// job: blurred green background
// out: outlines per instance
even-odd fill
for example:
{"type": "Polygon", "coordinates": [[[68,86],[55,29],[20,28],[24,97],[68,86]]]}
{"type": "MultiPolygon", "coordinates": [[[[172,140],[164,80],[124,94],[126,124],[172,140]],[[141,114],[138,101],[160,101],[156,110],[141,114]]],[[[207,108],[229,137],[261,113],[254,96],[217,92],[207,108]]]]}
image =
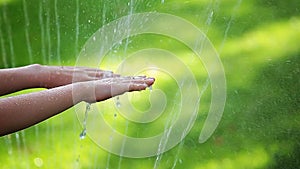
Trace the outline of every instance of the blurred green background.
{"type": "MultiPolygon", "coordinates": [[[[165,0],[159,1],[143,0],[139,1],[135,0],[127,1],[120,0],[106,1],[89,0],[85,1],[73,0],[0,0],[0,68],[16,67],[36,63],[52,65],[69,65],[74,66],[78,55],[85,42],[102,26],[125,15],[142,12],[160,12],[172,14],[186,19],[201,29],[208,37],[218,52],[224,66],[227,83],[227,99],[223,117],[216,131],[208,141],[202,144],[198,143],[198,139],[210,102],[210,90],[205,91],[202,97],[198,117],[191,131],[179,145],[161,156],[138,159],[133,159],[121,157],[111,154],[100,148],[87,137],[83,141],[78,138],[82,129],[73,108],[33,127],[0,138],[0,168],[133,168],[146,169],[150,168],[225,169],[295,169],[300,167],[300,76],[300,46],[300,2],[296,0],[285,1],[281,0],[229,0],[225,1],[217,0],[165,0]]],[[[117,52],[110,51],[107,58],[119,58],[111,64],[109,60],[102,67],[114,70],[115,65],[124,58],[126,53],[149,47],[155,47],[165,49],[181,55],[182,59],[188,62],[193,54],[183,45],[172,39],[155,35],[147,35],[138,37],[129,38],[128,42],[116,47],[117,52]]],[[[166,92],[168,101],[173,99],[177,86],[169,79],[157,77],[161,80],[155,87],[159,88],[166,92]]],[[[130,124],[132,136],[136,130],[141,133],[146,130],[154,135],[163,127],[165,121],[161,120],[146,129],[144,125],[130,124]]],[[[204,68],[200,68],[197,63],[190,66],[201,88],[206,80],[206,73],[204,68]]],[[[142,109],[150,105],[136,101],[135,104],[142,109]]],[[[122,133],[124,119],[119,117],[119,128],[122,133]]],[[[26,90],[15,94],[31,92],[37,90],[26,90]]],[[[109,101],[102,104],[114,104],[109,101]]],[[[109,111],[105,113],[111,115],[109,111]]]]}

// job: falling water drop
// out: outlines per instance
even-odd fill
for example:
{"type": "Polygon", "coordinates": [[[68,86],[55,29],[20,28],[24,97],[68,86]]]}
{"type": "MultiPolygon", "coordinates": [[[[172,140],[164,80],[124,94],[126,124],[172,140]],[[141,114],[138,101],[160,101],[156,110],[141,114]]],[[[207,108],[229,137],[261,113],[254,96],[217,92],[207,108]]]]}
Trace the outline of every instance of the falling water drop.
{"type": "Polygon", "coordinates": [[[86,125],[89,109],[90,111],[90,106],[91,104],[90,103],[86,103],[85,117],[84,118],[83,125],[83,129],[81,133],[80,134],[80,139],[84,139],[86,135],[86,125]]]}
{"type": "Polygon", "coordinates": [[[179,163],[182,164],[182,159],[179,159],[179,163]]]}
{"type": "Polygon", "coordinates": [[[118,108],[122,106],[121,105],[120,102],[117,102],[116,105],[118,108]]]}
{"type": "Polygon", "coordinates": [[[86,135],[86,129],[82,129],[84,130],[80,133],[80,139],[84,139],[86,135]]]}
{"type": "Polygon", "coordinates": [[[88,103],[86,105],[86,111],[89,111],[90,109],[90,105],[92,104],[88,103]]]}
{"type": "Polygon", "coordinates": [[[150,91],[151,93],[153,89],[153,87],[152,89],[152,85],[148,87],[150,91]]]}
{"type": "Polygon", "coordinates": [[[116,98],[116,105],[119,109],[121,106],[120,100],[118,95],[116,98]]]}
{"type": "Polygon", "coordinates": [[[94,37],[93,35],[93,41],[97,40],[96,39],[95,35],[94,37]]]}

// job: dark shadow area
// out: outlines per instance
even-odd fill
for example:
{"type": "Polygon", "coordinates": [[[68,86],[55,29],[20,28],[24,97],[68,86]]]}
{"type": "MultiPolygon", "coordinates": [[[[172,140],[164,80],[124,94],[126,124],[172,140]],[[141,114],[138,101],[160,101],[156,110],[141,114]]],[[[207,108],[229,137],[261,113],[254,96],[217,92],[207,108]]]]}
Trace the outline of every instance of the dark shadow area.
{"type": "MultiPolygon", "coordinates": [[[[274,157],[274,164],[269,167],[269,169],[299,169],[300,167],[300,146],[298,141],[297,145],[294,150],[290,153],[286,155],[276,154],[274,157]]],[[[298,135],[299,137],[299,132],[298,135]]]]}
{"type": "Polygon", "coordinates": [[[280,59],[280,60],[268,63],[257,76],[254,81],[250,96],[251,104],[250,108],[245,114],[244,118],[247,122],[241,126],[244,130],[245,134],[250,137],[252,141],[262,143],[270,153],[274,152],[273,163],[269,168],[280,169],[290,169],[299,168],[300,150],[299,146],[300,144],[300,128],[299,124],[300,116],[299,112],[300,108],[300,80],[299,76],[300,70],[300,58],[298,54],[290,57],[280,59]],[[279,146],[275,150],[270,147],[275,145],[279,146]]]}

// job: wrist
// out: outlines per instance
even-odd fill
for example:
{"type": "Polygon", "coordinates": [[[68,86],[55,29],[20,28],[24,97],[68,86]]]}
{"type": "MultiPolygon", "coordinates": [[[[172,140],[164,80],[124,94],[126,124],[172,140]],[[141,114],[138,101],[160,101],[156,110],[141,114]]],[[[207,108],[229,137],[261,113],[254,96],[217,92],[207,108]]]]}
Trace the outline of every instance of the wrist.
{"type": "Polygon", "coordinates": [[[87,82],[79,82],[71,84],[72,88],[72,91],[73,103],[76,104],[82,101],[89,102],[87,103],[92,103],[96,102],[95,95],[95,87],[94,82],[90,81],[85,81],[87,82]]]}
{"type": "Polygon", "coordinates": [[[47,72],[43,70],[44,68],[44,66],[39,64],[34,64],[24,67],[25,76],[23,77],[27,78],[27,80],[31,82],[31,87],[38,87],[45,88],[46,81],[47,75],[45,73],[47,72]]]}

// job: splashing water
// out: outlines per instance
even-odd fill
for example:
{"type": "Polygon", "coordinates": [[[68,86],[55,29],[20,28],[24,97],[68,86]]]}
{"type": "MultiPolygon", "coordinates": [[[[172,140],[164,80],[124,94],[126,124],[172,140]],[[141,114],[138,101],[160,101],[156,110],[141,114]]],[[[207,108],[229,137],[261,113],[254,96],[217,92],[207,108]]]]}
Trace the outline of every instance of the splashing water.
{"type": "Polygon", "coordinates": [[[0,17],[0,41],[1,49],[2,53],[1,51],[2,57],[2,61],[5,68],[9,67],[8,66],[8,62],[6,57],[7,57],[5,46],[5,41],[3,36],[2,27],[2,21],[0,17]]]}
{"type": "Polygon", "coordinates": [[[43,59],[43,63],[46,64],[47,62],[46,54],[45,41],[45,30],[44,26],[43,11],[43,1],[40,1],[39,6],[39,21],[41,33],[41,52],[43,59]]]}
{"type": "Polygon", "coordinates": [[[60,24],[57,6],[58,6],[57,4],[57,0],[55,0],[54,3],[54,7],[55,23],[56,27],[57,39],[57,48],[56,46],[57,52],[56,50],[57,54],[57,59],[58,63],[61,63],[60,48],[61,45],[59,44],[61,43],[60,40],[60,24]]]}
{"type": "MultiPolygon", "coordinates": [[[[163,136],[160,141],[157,152],[157,154],[153,168],[153,169],[157,169],[159,166],[163,156],[163,153],[162,153],[165,149],[171,132],[173,128],[172,123],[176,118],[179,112],[175,110],[175,107],[177,106],[174,106],[171,112],[175,112],[170,114],[166,122],[164,127],[163,136]],[[168,129],[169,127],[169,131],[168,129]]],[[[178,90],[175,95],[175,99],[176,97],[177,99],[180,94],[180,91],[178,90]]],[[[177,104],[176,101],[177,100],[173,100],[174,105],[177,104]]]]}
{"type": "Polygon", "coordinates": [[[86,135],[86,125],[89,109],[90,111],[90,106],[91,104],[90,103],[86,103],[85,117],[84,118],[83,125],[83,129],[81,133],[80,134],[80,139],[84,139],[86,135]]]}
{"type": "MultiPolygon", "coordinates": [[[[45,15],[46,13],[46,25],[45,23],[46,29],[46,44],[48,44],[48,54],[47,52],[48,58],[48,62],[51,63],[52,61],[52,54],[51,50],[53,41],[52,43],[51,38],[51,31],[50,27],[51,29],[50,22],[51,19],[50,14],[50,8],[46,8],[45,15]]],[[[45,6],[49,6],[50,5],[48,1],[46,3],[45,1],[45,6]]]]}
{"type": "Polygon", "coordinates": [[[32,63],[33,63],[33,57],[31,43],[29,34],[29,30],[30,24],[28,14],[26,0],[23,0],[23,9],[24,13],[25,25],[25,32],[26,42],[29,58],[29,62],[32,63]]]}
{"type": "MultiPolygon", "coordinates": [[[[63,33],[60,33],[59,30],[63,31],[64,25],[60,27],[59,23],[63,23],[63,19],[58,19],[61,17],[57,14],[60,14],[57,7],[59,1],[55,0],[55,5],[50,8],[47,0],[42,0],[38,3],[40,3],[40,11],[39,16],[40,22],[41,46],[41,54],[43,57],[43,63],[45,64],[51,60],[50,56],[52,56],[55,51],[52,54],[51,46],[57,46],[56,51],[57,49],[58,58],[60,58],[60,52],[63,57],[62,51],[60,51],[60,40],[59,35],[63,35],[63,33]],[[58,39],[50,39],[51,33],[57,35],[58,39]],[[49,11],[54,8],[54,13],[49,11]],[[56,23],[54,24],[51,27],[51,23],[56,23]],[[50,31],[52,27],[54,31],[50,31]]],[[[75,29],[74,34],[75,40],[75,50],[77,56],[79,44],[80,26],[79,17],[83,7],[80,5],[79,0],[76,0],[75,12],[75,29]]],[[[80,139],[84,139],[86,135],[87,129],[86,131],[86,126],[88,114],[90,108],[90,104],[87,103],[85,113],[82,132],[80,134],[80,139]]],[[[30,34],[33,24],[33,22],[29,14],[29,19],[25,20],[27,22],[24,27],[28,29],[26,31],[24,28],[25,35],[28,31],[30,34]],[[27,23],[31,23],[28,27],[27,23]]],[[[106,10],[110,10],[104,2],[103,9],[103,15],[102,20],[104,26],[106,15],[106,10]]],[[[213,20],[214,15],[213,10],[208,17],[207,22],[208,28],[213,20]]],[[[30,13],[29,6],[25,4],[30,1],[24,0],[24,6],[21,6],[30,13]]],[[[33,40],[28,39],[27,35],[24,36],[28,42],[25,46],[30,46],[33,40]]],[[[118,96],[117,98],[116,107],[120,108],[121,104],[118,96]]],[[[226,30],[226,36],[231,24],[230,21],[226,30]]],[[[46,133],[47,135],[52,134],[52,129],[46,133]]],[[[152,86],[149,86],[149,92],[153,91],[152,86]]],[[[161,3],[164,4],[166,0],[161,0],[161,3]]],[[[114,113],[113,116],[117,118],[117,113],[114,113]]],[[[126,105],[122,101],[122,107],[126,105]]],[[[133,9],[135,9],[131,7],[131,14],[133,9]]],[[[29,48],[27,52],[31,53],[29,48]]],[[[12,61],[12,65],[16,62],[12,61]]],[[[15,137],[19,138],[19,134],[15,137]]],[[[183,162],[179,158],[179,162],[183,162]]],[[[1,56],[4,58],[5,54],[1,56]]],[[[38,128],[36,128],[37,132],[38,134],[38,128]]],[[[163,150],[163,143],[161,147],[163,150]]],[[[1,11],[5,13],[5,10],[1,11]]],[[[36,58],[30,58],[34,60],[36,58]]],[[[4,21],[6,19],[3,17],[4,21]]],[[[126,42],[128,43],[128,38],[126,42]]],[[[13,52],[13,45],[12,50],[13,52]]],[[[161,150],[157,151],[160,152],[161,150]]],[[[0,35],[1,38],[1,32],[0,35]]],[[[62,42],[63,45],[63,39],[62,42]]],[[[119,42],[122,43],[122,41],[119,42]]]]}
{"type": "Polygon", "coordinates": [[[223,48],[228,36],[228,33],[234,20],[236,16],[235,16],[237,12],[238,8],[239,9],[242,2],[242,0],[237,0],[237,2],[232,11],[232,13],[229,21],[226,28],[224,33],[224,37],[220,46],[219,53],[222,53],[223,48]]]}
{"type": "Polygon", "coordinates": [[[3,22],[6,27],[8,36],[9,46],[10,51],[11,65],[13,67],[15,67],[15,55],[13,42],[12,38],[12,34],[11,25],[7,15],[6,3],[3,7],[3,12],[2,10],[3,18],[4,22],[3,22]]]}
{"type": "Polygon", "coordinates": [[[77,56],[78,52],[78,46],[79,32],[79,10],[80,6],[79,4],[79,0],[76,0],[76,19],[75,17],[76,28],[75,33],[76,31],[75,40],[75,53],[77,56]]]}

